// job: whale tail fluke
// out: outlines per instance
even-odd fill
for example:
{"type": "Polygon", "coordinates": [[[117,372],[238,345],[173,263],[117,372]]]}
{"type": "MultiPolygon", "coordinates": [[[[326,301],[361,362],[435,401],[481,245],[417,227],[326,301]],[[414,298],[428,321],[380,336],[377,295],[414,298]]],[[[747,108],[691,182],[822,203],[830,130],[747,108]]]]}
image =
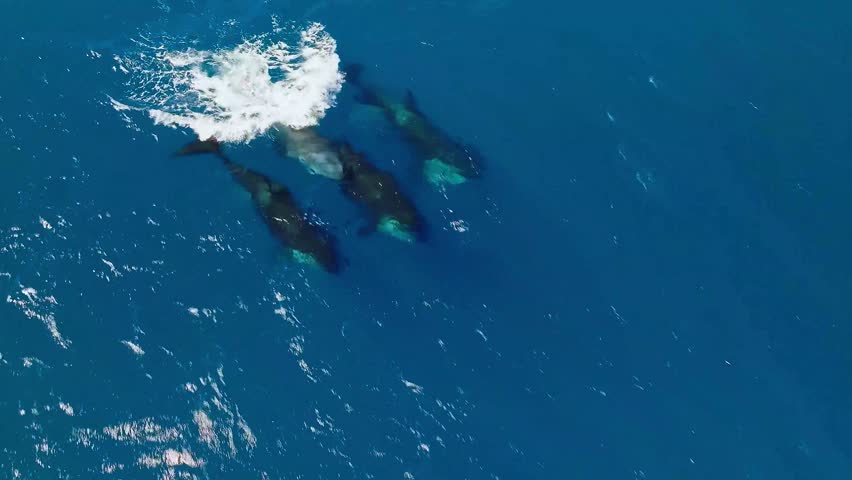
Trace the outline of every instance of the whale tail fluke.
{"type": "Polygon", "coordinates": [[[406,89],[405,105],[407,109],[411,112],[420,113],[420,109],[412,91],[409,88],[407,91],[406,89]]]}
{"type": "Polygon", "coordinates": [[[206,154],[212,154],[226,161],[227,160],[222,151],[220,142],[212,137],[206,140],[197,140],[186,145],[173,154],[176,156],[184,156],[206,154]]]}

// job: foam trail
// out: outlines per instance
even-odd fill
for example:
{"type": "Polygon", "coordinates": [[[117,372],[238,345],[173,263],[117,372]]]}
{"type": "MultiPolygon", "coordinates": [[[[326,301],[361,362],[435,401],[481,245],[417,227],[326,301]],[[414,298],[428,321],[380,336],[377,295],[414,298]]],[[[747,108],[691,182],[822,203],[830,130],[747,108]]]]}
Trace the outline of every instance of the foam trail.
{"type": "Polygon", "coordinates": [[[129,70],[131,93],[127,101],[136,108],[147,111],[156,124],[192,129],[201,139],[214,137],[223,142],[247,142],[266,132],[275,124],[283,124],[297,129],[316,125],[334,103],[343,82],[335,41],[320,24],[315,23],[299,33],[294,48],[281,41],[270,41],[268,34],[252,37],[233,48],[210,51],[187,48],[179,50],[147,45],[146,50],[134,56],[120,59],[120,63],[129,70]]]}

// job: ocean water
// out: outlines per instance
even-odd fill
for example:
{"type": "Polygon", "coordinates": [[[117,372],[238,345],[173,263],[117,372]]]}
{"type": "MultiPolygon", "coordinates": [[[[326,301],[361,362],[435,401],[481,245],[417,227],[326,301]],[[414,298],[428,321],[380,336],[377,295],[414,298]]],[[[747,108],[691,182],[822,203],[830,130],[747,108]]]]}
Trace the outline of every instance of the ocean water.
{"type": "Polygon", "coordinates": [[[323,0],[141,0],[134,2],[1,2],[0,30],[0,397],[0,479],[67,479],[394,479],[841,479],[852,475],[852,348],[849,306],[852,233],[849,210],[852,43],[848,6],[837,2],[587,2],[323,0]],[[345,139],[397,178],[429,223],[428,242],[410,245],[382,235],[360,236],[361,214],[334,183],[281,156],[266,131],[275,123],[315,127],[330,138],[345,139]],[[337,238],[348,266],[337,276],[287,261],[243,192],[214,157],[173,157],[173,152],[200,135],[223,139],[228,156],[279,181],[337,238]],[[370,82],[401,98],[409,88],[434,124],[483,152],[483,176],[463,185],[437,189],[423,180],[411,149],[377,109],[359,104],[341,69],[360,62],[370,82]]]}

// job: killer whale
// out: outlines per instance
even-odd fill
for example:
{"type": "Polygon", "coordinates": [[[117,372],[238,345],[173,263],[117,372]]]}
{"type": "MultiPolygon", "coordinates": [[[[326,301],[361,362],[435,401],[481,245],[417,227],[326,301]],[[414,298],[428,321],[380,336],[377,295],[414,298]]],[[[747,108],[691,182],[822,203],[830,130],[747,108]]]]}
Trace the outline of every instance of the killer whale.
{"type": "Polygon", "coordinates": [[[214,139],[193,142],[178,150],[177,155],[213,154],[222,160],[226,168],[236,182],[250,194],[257,211],[275,238],[287,248],[292,259],[300,263],[317,266],[331,273],[339,273],[343,263],[338,252],[335,239],[325,231],[308,220],[291,193],[286,187],[272,180],[267,176],[231,161],[222,151],[220,143],[214,139]]]}
{"type": "Polygon", "coordinates": [[[368,224],[359,231],[362,235],[377,231],[406,242],[425,240],[426,232],[425,223],[420,213],[392,175],[372,165],[362,154],[355,151],[348,142],[338,142],[338,149],[343,168],[343,177],[340,182],[340,187],[345,196],[362,206],[368,216],[368,224]]]}
{"type": "Polygon", "coordinates": [[[344,68],[347,82],[358,88],[359,92],[355,99],[361,103],[374,106],[381,109],[388,121],[395,126],[402,136],[414,149],[422,164],[423,175],[431,183],[438,186],[462,184],[481,175],[481,156],[477,150],[452,138],[430,120],[420,109],[411,91],[407,91],[405,99],[400,101],[364,83],[362,79],[363,66],[359,64],[352,64],[344,68]]]}

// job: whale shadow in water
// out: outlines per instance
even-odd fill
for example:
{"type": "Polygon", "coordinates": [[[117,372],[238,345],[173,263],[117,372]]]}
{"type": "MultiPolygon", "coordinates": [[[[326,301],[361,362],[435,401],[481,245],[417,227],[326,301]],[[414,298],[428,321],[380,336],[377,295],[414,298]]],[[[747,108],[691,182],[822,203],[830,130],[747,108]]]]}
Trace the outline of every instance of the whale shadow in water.
{"type": "Polygon", "coordinates": [[[395,126],[407,143],[412,146],[421,162],[423,174],[427,181],[437,186],[458,185],[481,176],[482,168],[482,155],[477,149],[452,138],[434,123],[420,110],[410,89],[404,101],[399,101],[364,83],[362,79],[363,66],[359,64],[350,64],[344,68],[347,82],[357,87],[360,92],[355,96],[358,102],[380,108],[389,123],[395,126]]]}
{"type": "Polygon", "coordinates": [[[330,273],[336,274],[340,272],[344,263],[338,251],[335,238],[315,224],[311,223],[300,208],[289,190],[282,185],[273,181],[265,175],[232,162],[222,151],[220,143],[213,138],[188,144],[176,152],[176,156],[211,154],[221,159],[234,180],[250,194],[257,211],[275,238],[287,248],[293,260],[299,263],[316,266],[330,273]]]}

